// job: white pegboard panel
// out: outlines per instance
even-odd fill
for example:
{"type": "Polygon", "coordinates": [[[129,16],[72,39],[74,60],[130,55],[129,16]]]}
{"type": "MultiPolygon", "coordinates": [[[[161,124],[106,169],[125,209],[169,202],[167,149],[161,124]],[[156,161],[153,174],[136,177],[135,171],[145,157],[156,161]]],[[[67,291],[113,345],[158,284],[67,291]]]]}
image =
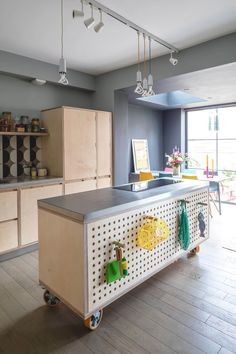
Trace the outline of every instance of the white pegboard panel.
{"type": "Polygon", "coordinates": [[[191,241],[189,249],[190,250],[204,239],[200,235],[198,224],[198,214],[201,210],[204,215],[206,224],[205,239],[208,238],[208,189],[202,189],[196,192],[187,194],[177,199],[172,199],[162,202],[156,203],[124,213],[94,222],[87,225],[88,259],[88,311],[91,312],[99,307],[101,308],[108,302],[118,297],[118,295],[139,283],[146,277],[162,268],[178,255],[180,256],[184,252],[180,247],[178,241],[178,217],[180,209],[180,204],[179,200],[184,199],[188,201],[187,206],[191,241]],[[146,215],[160,218],[165,220],[168,226],[169,232],[167,240],[159,244],[154,250],[150,251],[145,250],[137,246],[137,236],[140,229],[143,224],[146,215]],[[115,258],[114,248],[112,244],[116,239],[125,244],[124,255],[129,263],[129,275],[110,284],[106,283],[105,278],[106,264],[115,258]],[[207,204],[206,206],[199,206],[199,202],[207,204]]]}

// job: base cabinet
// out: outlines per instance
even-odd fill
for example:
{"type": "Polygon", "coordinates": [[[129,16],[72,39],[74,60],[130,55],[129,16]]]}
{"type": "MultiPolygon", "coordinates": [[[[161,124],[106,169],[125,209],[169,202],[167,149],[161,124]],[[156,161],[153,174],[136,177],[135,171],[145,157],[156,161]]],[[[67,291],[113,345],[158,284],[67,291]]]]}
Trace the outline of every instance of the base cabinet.
{"type": "Polygon", "coordinates": [[[101,177],[103,178],[98,178],[97,181],[97,187],[98,189],[112,187],[112,182],[111,177],[101,177]]]}
{"type": "Polygon", "coordinates": [[[51,185],[49,186],[38,187],[32,188],[22,189],[20,192],[20,206],[21,204],[20,213],[20,224],[21,236],[20,245],[26,245],[38,241],[38,213],[37,202],[38,200],[52,197],[59,196],[63,194],[63,189],[62,185],[51,185]]]}
{"type": "Polygon", "coordinates": [[[77,193],[84,192],[96,189],[96,180],[94,179],[92,180],[79,181],[77,182],[65,183],[65,194],[72,194],[77,193]]]}
{"type": "Polygon", "coordinates": [[[18,246],[18,229],[17,220],[12,220],[8,221],[2,222],[0,224],[0,253],[17,248],[18,246]]]}
{"type": "Polygon", "coordinates": [[[17,217],[17,191],[3,191],[5,192],[0,192],[0,222],[3,221],[5,221],[18,218],[17,217]]]}

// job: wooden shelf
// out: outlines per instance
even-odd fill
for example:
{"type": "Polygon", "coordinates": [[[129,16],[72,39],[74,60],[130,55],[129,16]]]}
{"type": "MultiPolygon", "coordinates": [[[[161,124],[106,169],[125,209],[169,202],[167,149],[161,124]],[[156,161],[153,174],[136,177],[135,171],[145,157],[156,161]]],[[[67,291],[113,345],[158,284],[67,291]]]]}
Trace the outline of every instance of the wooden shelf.
{"type": "Polygon", "coordinates": [[[14,135],[19,136],[47,136],[50,134],[47,132],[40,132],[42,133],[38,132],[1,132],[0,130],[0,136],[4,135],[7,136],[16,136],[14,135]]]}

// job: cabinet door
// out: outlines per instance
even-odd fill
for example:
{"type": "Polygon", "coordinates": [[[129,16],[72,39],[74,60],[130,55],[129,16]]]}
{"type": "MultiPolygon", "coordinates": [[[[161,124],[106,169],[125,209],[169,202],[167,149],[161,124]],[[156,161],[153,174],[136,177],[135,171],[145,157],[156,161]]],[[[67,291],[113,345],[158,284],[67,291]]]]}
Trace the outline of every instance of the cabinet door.
{"type": "Polygon", "coordinates": [[[0,253],[5,252],[18,247],[18,228],[16,219],[11,221],[1,222],[0,225],[0,253]]]}
{"type": "Polygon", "coordinates": [[[63,112],[64,114],[63,108],[56,108],[58,109],[53,109],[42,112],[42,120],[43,126],[48,130],[49,136],[41,137],[42,148],[41,152],[42,158],[42,165],[48,169],[49,175],[54,176],[63,177],[63,112]]]}
{"type": "Polygon", "coordinates": [[[21,211],[20,213],[21,245],[29,244],[38,241],[38,211],[37,202],[39,199],[43,199],[63,195],[62,189],[62,185],[53,185],[51,186],[45,186],[32,188],[22,189],[20,192],[21,211]]]}
{"type": "Polygon", "coordinates": [[[97,176],[111,176],[112,172],[112,116],[110,112],[97,112],[96,114],[97,132],[96,136],[97,140],[97,176]]]}
{"type": "Polygon", "coordinates": [[[111,187],[112,185],[111,178],[109,177],[104,177],[102,178],[98,178],[97,181],[97,187],[98,189],[111,187]]]}
{"type": "Polygon", "coordinates": [[[94,111],[89,111],[77,109],[65,108],[64,115],[64,172],[65,180],[69,181],[76,179],[82,179],[92,177],[96,177],[96,122],[95,118],[96,114],[94,111]]]}
{"type": "Polygon", "coordinates": [[[82,181],[67,183],[65,185],[65,194],[70,194],[83,192],[96,189],[96,181],[95,179],[93,180],[82,181]]]}
{"type": "Polygon", "coordinates": [[[4,192],[0,192],[0,222],[3,221],[17,218],[17,191],[8,191],[4,192]]]}

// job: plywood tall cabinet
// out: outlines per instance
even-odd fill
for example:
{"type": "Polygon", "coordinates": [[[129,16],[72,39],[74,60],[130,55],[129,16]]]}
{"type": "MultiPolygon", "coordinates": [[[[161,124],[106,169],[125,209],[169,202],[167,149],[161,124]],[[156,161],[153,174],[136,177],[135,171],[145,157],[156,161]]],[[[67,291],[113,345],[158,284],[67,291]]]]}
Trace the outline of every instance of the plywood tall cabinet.
{"type": "Polygon", "coordinates": [[[48,110],[42,112],[43,123],[50,133],[49,137],[45,138],[42,150],[42,158],[44,165],[48,168],[51,175],[59,176],[63,176],[65,181],[65,194],[85,191],[98,188],[110,187],[112,183],[112,116],[110,112],[99,111],[68,107],[61,107],[48,110]]]}

